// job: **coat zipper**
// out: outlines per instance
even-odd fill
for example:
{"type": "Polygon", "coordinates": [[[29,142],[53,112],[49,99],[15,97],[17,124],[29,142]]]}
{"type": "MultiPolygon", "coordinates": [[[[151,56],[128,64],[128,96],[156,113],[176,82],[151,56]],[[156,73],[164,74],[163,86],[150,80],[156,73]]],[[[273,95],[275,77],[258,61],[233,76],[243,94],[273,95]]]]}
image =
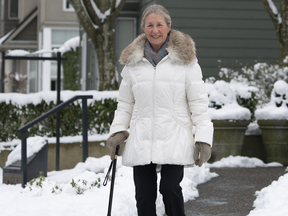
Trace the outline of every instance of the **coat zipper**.
{"type": "Polygon", "coordinates": [[[153,100],[152,101],[152,109],[153,115],[152,128],[151,126],[152,132],[152,137],[151,156],[152,158],[153,150],[154,141],[155,131],[155,79],[156,71],[156,67],[154,67],[153,81],[152,96],[153,100]]]}
{"type": "Polygon", "coordinates": [[[168,58],[168,56],[166,56],[154,67],[153,67],[149,61],[145,58],[143,58],[143,61],[147,62],[150,65],[154,68],[153,81],[152,94],[152,110],[153,114],[152,114],[153,116],[152,117],[153,119],[151,123],[152,123],[151,127],[152,131],[152,135],[151,150],[151,161],[152,163],[153,147],[154,143],[155,129],[155,115],[156,117],[155,110],[155,102],[156,104],[155,99],[156,101],[155,94],[155,84],[156,80],[155,82],[156,69],[157,65],[158,65],[168,58]]]}

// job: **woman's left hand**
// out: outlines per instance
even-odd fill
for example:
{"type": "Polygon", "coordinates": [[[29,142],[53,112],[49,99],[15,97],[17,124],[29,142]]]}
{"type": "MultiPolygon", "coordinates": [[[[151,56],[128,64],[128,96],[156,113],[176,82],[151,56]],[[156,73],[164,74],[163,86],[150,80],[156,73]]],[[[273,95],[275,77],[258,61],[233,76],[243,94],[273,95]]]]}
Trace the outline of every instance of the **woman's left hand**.
{"type": "Polygon", "coordinates": [[[209,160],[211,156],[211,146],[208,144],[204,142],[196,142],[195,145],[194,154],[194,158],[195,164],[201,167],[203,163],[207,162],[209,160]],[[200,152],[200,157],[199,155],[200,152]]]}

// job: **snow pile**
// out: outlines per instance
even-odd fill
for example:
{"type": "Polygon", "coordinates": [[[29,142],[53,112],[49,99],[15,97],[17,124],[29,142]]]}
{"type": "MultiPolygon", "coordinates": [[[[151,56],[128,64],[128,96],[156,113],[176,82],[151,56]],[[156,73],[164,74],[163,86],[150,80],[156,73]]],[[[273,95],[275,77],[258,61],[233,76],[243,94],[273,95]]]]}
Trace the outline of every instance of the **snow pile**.
{"type": "MultiPolygon", "coordinates": [[[[40,214],[44,216],[57,215],[65,215],[74,216],[83,215],[87,216],[98,215],[107,215],[110,187],[110,180],[105,188],[102,184],[110,162],[110,156],[105,156],[99,159],[88,157],[85,163],[78,163],[74,169],[48,172],[48,177],[44,178],[39,178],[31,184],[29,182],[25,189],[21,188],[20,184],[16,185],[10,185],[0,184],[0,191],[1,215],[10,216],[15,216],[19,215],[26,216],[31,215],[31,209],[33,209],[33,215],[40,214]]],[[[112,211],[112,215],[131,216],[137,216],[136,210],[135,191],[133,179],[133,169],[129,167],[125,167],[121,165],[122,157],[118,157],[116,177],[114,191],[112,211]]],[[[218,174],[212,173],[205,165],[201,167],[195,167],[185,168],[183,180],[181,184],[185,202],[193,199],[198,196],[198,191],[195,187],[199,184],[209,180],[218,174]]],[[[156,203],[157,215],[164,215],[164,207],[161,194],[158,191],[158,195],[156,203]]],[[[2,179],[2,171],[0,168],[0,178],[2,179]]],[[[158,174],[158,184],[160,179],[160,174],[158,174]]]]}
{"type": "Polygon", "coordinates": [[[258,109],[255,111],[255,115],[258,120],[279,119],[284,119],[288,120],[288,85],[285,81],[281,80],[280,80],[276,82],[275,81],[273,90],[272,90],[270,103],[269,103],[265,106],[262,108],[258,109]]]}
{"type": "MultiPolygon", "coordinates": [[[[55,91],[45,91],[40,92],[27,94],[15,93],[0,93],[0,102],[5,102],[8,104],[10,100],[12,104],[19,105],[25,105],[31,103],[35,105],[39,104],[43,99],[47,104],[51,101],[53,101],[55,105],[57,102],[57,92],[55,91]]],[[[87,101],[88,105],[94,101],[95,100],[102,100],[106,98],[117,98],[118,94],[118,91],[98,91],[94,90],[88,91],[76,91],[64,90],[66,91],[61,91],[60,100],[65,101],[77,95],[92,95],[94,99],[88,99],[87,101]]]]}
{"type": "Polygon", "coordinates": [[[217,161],[212,164],[206,164],[207,167],[212,168],[216,168],[229,167],[233,168],[238,167],[248,168],[263,167],[280,167],[284,166],[282,164],[277,162],[273,162],[266,164],[261,160],[257,158],[251,158],[243,156],[230,156],[226,158],[222,158],[220,161],[217,161]]]}
{"type": "Polygon", "coordinates": [[[246,136],[255,135],[261,135],[262,133],[261,128],[260,130],[259,126],[257,122],[250,122],[248,126],[247,127],[247,131],[246,129],[245,134],[246,136]]]}
{"type": "Polygon", "coordinates": [[[68,40],[58,49],[54,49],[53,51],[57,52],[61,52],[61,54],[62,54],[69,51],[73,50],[76,51],[76,48],[79,47],[80,37],[78,36],[73,38],[72,38],[68,40]]]}
{"type": "Polygon", "coordinates": [[[209,83],[205,83],[206,89],[209,96],[209,110],[210,116],[212,120],[250,120],[251,116],[251,112],[246,108],[242,107],[238,104],[236,99],[236,95],[241,95],[241,97],[246,98],[251,97],[251,91],[255,91],[257,89],[251,88],[243,84],[237,83],[228,83],[222,80],[218,80],[213,84],[209,83]]]}
{"type": "MultiPolygon", "coordinates": [[[[1,215],[10,216],[30,216],[33,208],[33,215],[40,214],[43,216],[48,216],[52,215],[59,216],[64,215],[75,216],[82,215],[86,216],[99,215],[107,215],[110,187],[110,180],[105,188],[102,184],[111,161],[109,156],[105,156],[101,158],[94,158],[90,157],[83,163],[78,163],[73,169],[48,172],[48,177],[44,178],[38,178],[34,181],[27,184],[27,188],[23,189],[20,184],[16,185],[10,185],[2,184],[3,171],[0,167],[0,193],[1,215]]],[[[184,177],[181,185],[185,202],[195,199],[198,195],[197,185],[208,181],[212,178],[218,175],[210,172],[210,167],[251,167],[281,166],[281,164],[266,164],[256,158],[238,157],[231,156],[213,164],[205,164],[201,167],[196,166],[184,169],[184,177]]],[[[275,181],[269,186],[256,193],[257,198],[254,203],[255,209],[250,212],[249,216],[256,216],[269,215],[282,216],[288,214],[288,193],[283,192],[288,190],[288,173],[275,181]]],[[[121,165],[122,157],[118,157],[112,209],[112,215],[131,216],[137,216],[136,212],[135,191],[133,179],[133,170],[129,167],[125,167],[121,165]]],[[[156,204],[157,211],[157,215],[164,215],[164,207],[161,194],[158,192],[156,204]]],[[[158,185],[160,180],[160,174],[158,174],[158,185]]]]}
{"type": "Polygon", "coordinates": [[[29,52],[24,50],[20,50],[16,49],[17,50],[8,50],[7,55],[8,56],[24,56],[29,54],[29,52]]]}
{"type": "Polygon", "coordinates": [[[277,181],[273,181],[272,184],[267,187],[263,188],[261,191],[257,191],[255,194],[257,197],[255,201],[254,202],[253,207],[255,207],[255,209],[250,212],[248,216],[261,216],[266,215],[281,216],[288,215],[288,207],[287,209],[288,203],[288,174],[283,175],[285,176],[280,176],[278,180],[277,181]]]}
{"type": "MultiPolygon", "coordinates": [[[[33,137],[31,137],[27,138],[27,158],[40,151],[46,143],[45,139],[41,137],[37,136],[33,137]]],[[[7,160],[5,165],[8,166],[15,162],[19,160],[21,160],[21,145],[18,145],[8,156],[7,160]]]]}

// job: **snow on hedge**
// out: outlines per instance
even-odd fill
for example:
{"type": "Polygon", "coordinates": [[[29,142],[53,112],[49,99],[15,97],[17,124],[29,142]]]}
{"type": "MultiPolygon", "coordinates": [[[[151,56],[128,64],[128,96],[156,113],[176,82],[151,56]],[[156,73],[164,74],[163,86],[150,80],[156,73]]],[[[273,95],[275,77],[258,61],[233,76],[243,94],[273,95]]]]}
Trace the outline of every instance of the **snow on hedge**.
{"type": "MultiPolygon", "coordinates": [[[[15,93],[0,93],[0,102],[4,102],[9,103],[10,100],[12,104],[17,105],[25,105],[31,103],[35,105],[39,104],[43,99],[47,104],[51,101],[53,101],[56,105],[57,99],[57,92],[55,91],[42,91],[40,92],[27,94],[15,93]]],[[[77,95],[92,95],[94,99],[88,99],[88,104],[93,102],[95,100],[102,100],[106,98],[117,98],[118,94],[118,91],[98,91],[94,90],[88,91],[77,91],[63,90],[65,91],[61,91],[60,100],[65,101],[77,95]]]]}

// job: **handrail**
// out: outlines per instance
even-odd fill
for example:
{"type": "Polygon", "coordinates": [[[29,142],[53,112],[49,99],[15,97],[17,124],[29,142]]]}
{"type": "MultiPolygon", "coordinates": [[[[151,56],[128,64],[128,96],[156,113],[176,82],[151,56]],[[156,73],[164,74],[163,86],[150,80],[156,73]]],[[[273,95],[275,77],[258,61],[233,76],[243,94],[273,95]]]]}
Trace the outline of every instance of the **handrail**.
{"type": "Polygon", "coordinates": [[[75,100],[87,98],[85,99],[91,99],[94,97],[91,95],[77,95],[60,104],[47,112],[36,118],[30,122],[23,126],[18,129],[17,132],[22,133],[22,131],[26,130],[31,127],[38,123],[46,118],[62,109],[67,106],[71,103],[75,101],[75,100]]]}
{"type": "MultiPolygon", "coordinates": [[[[33,126],[53,114],[58,112],[65,107],[76,100],[81,99],[82,99],[82,125],[83,147],[83,162],[87,159],[88,155],[88,145],[87,124],[87,99],[92,99],[94,95],[77,95],[66,101],[58,105],[52,109],[45,113],[18,129],[17,132],[21,133],[21,159],[22,177],[21,181],[23,189],[24,188],[27,182],[27,129],[33,126]]],[[[59,151],[56,150],[56,161],[59,156],[59,151]]],[[[57,137],[57,143],[59,147],[59,137],[57,137]]]]}

